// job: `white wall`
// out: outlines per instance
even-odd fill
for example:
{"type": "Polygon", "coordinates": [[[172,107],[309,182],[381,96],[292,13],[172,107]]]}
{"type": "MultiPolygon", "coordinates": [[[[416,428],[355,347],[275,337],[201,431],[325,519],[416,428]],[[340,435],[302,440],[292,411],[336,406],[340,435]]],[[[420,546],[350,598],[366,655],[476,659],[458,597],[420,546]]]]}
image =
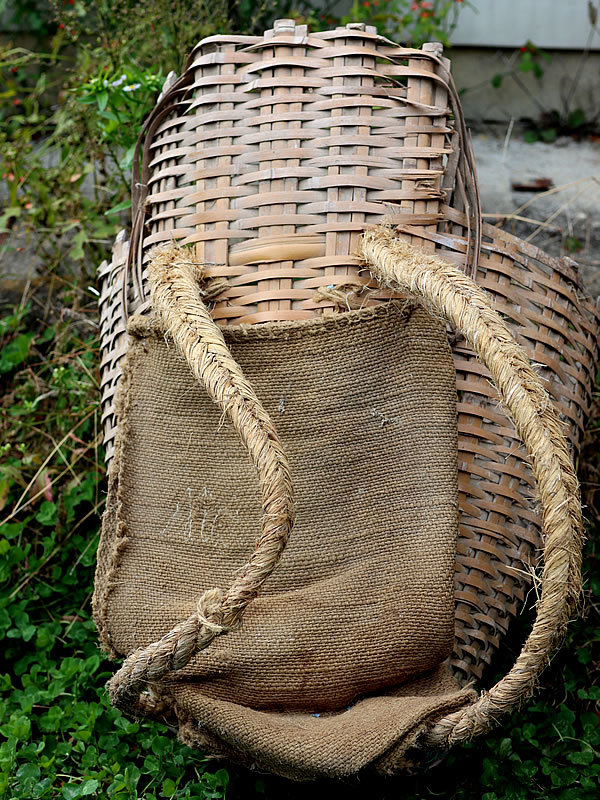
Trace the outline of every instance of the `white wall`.
{"type": "MultiPolygon", "coordinates": [[[[529,40],[540,48],[579,49],[585,48],[591,29],[588,8],[588,0],[469,0],[472,8],[465,5],[458,17],[458,25],[450,38],[455,45],[517,47],[529,40]]],[[[600,51],[600,34],[595,32],[591,44],[592,49],[600,51]]],[[[600,14],[600,0],[593,0],[593,4],[600,14]]]]}

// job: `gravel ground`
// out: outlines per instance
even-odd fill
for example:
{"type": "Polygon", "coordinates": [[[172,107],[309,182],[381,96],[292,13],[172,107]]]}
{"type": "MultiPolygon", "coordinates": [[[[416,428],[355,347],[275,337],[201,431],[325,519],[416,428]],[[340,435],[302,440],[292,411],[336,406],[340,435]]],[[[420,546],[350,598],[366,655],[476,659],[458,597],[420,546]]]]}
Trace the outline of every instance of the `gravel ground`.
{"type": "Polygon", "coordinates": [[[473,134],[473,147],[477,164],[483,212],[490,215],[515,213],[534,222],[511,220],[507,224],[510,230],[524,238],[532,237],[532,241],[553,255],[568,254],[580,263],[586,287],[596,296],[600,294],[600,141],[577,141],[567,136],[552,144],[524,142],[522,131],[480,126],[473,134]],[[512,184],[530,183],[534,179],[550,179],[554,189],[543,193],[515,191],[512,184]]]}

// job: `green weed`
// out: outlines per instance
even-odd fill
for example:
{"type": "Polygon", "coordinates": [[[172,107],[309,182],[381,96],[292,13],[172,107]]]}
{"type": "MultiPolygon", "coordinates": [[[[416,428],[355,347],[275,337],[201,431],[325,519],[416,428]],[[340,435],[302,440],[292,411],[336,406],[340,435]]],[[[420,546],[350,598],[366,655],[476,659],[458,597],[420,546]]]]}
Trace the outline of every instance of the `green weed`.
{"type": "Polygon", "coordinates": [[[107,797],[120,800],[135,798],[223,798],[229,777],[225,770],[207,771],[205,759],[177,742],[164,726],[128,721],[110,706],[103,686],[114,669],[99,652],[90,610],[94,564],[104,492],[98,397],[98,345],[94,330],[94,308],[82,292],[75,292],[75,322],[42,316],[46,303],[34,294],[35,308],[31,302],[3,316],[0,326],[0,376],[2,380],[0,490],[0,637],[4,654],[0,684],[0,799],[107,797]]]}

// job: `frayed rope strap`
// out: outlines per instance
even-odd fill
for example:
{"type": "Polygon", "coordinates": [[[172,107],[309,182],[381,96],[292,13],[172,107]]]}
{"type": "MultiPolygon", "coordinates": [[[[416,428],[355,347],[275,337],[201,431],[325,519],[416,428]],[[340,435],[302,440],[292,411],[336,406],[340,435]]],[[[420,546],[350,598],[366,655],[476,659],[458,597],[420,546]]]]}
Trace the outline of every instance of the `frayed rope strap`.
{"type": "Polygon", "coordinates": [[[148,278],[154,311],[158,316],[166,333],[171,336],[188,363],[195,377],[230,419],[248,451],[257,472],[262,492],[263,520],[255,551],[227,591],[217,588],[206,591],[198,601],[197,610],[158,641],[131,654],[108,684],[111,702],[125,712],[135,715],[143,703],[140,695],[151,683],[160,682],[168,673],[184,668],[194,654],[206,648],[216,636],[228,632],[239,623],[246,607],[256,595],[280,559],[294,522],[294,501],[288,462],[277,433],[269,416],[229,351],[220,329],[211,318],[203,299],[197,266],[189,260],[189,254],[174,245],[155,247],[148,265],[148,278]]]}
{"type": "Polygon", "coordinates": [[[404,240],[397,238],[389,228],[380,227],[364,233],[361,245],[361,255],[376,279],[390,289],[411,295],[436,315],[442,317],[461,333],[489,371],[530,457],[533,474],[537,482],[542,514],[544,545],[544,565],[536,620],[521,653],[509,673],[474,703],[442,719],[419,740],[420,747],[444,747],[473,737],[493,727],[499,716],[515,707],[532,692],[539,674],[549,661],[579,600],[581,592],[581,560],[583,537],[578,483],[561,423],[544,386],[533,370],[527,357],[499,315],[494,311],[488,294],[460,270],[437,257],[421,253],[404,240]]]}
{"type": "MultiPolygon", "coordinates": [[[[536,622],[511,672],[474,703],[440,720],[418,740],[421,747],[444,747],[484,732],[532,691],[538,676],[552,654],[579,599],[581,588],[581,553],[583,538],[578,484],[560,422],[546,390],[504,322],[493,309],[488,295],[460,270],[437,257],[421,253],[384,226],[365,233],[361,246],[364,260],[381,284],[416,298],[434,314],[441,316],[461,332],[489,371],[527,449],[539,491],[544,532],[544,566],[536,622]]],[[[208,646],[216,636],[233,628],[240,620],[245,609],[279,561],[293,525],[293,495],[287,460],[272,422],[228,350],[222,334],[204,304],[194,265],[178,247],[166,246],[153,250],[147,272],[155,311],[189,363],[193,373],[229,417],[251,455],[261,483],[264,515],[256,550],[229,590],[211,589],[200,598],[197,611],[155,643],[130,655],[108,685],[113,704],[134,715],[144,702],[140,696],[150,683],[162,680],[169,672],[183,668],[194,654],[208,646]]]]}

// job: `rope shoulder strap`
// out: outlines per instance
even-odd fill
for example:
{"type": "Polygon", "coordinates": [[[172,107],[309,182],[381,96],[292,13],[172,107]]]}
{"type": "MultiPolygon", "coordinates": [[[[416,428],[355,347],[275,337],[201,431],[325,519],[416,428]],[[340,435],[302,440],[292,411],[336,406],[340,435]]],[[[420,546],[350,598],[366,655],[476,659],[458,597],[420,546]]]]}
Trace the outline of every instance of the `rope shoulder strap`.
{"type": "Polygon", "coordinates": [[[149,683],[161,681],[171,672],[184,668],[194,654],[207,647],[215,638],[237,626],[247,606],[256,596],[278,562],[289,537],[294,521],[294,500],[288,461],[272,421],[229,351],[220,329],[212,319],[204,302],[196,267],[187,253],[174,245],[164,245],[153,249],[148,267],[148,278],[154,309],[166,334],[171,337],[186,360],[193,374],[211,398],[231,420],[251,458],[261,486],[263,511],[262,528],[252,555],[227,591],[217,588],[207,590],[199,599],[195,613],[156,642],[131,654],[108,684],[112,703],[127,713],[135,715],[140,705],[140,696],[149,683]]]}
{"type": "Polygon", "coordinates": [[[548,662],[578,604],[581,592],[581,565],[583,534],[578,484],[561,423],[547,391],[505,323],[494,309],[486,292],[460,270],[436,256],[424,254],[386,228],[381,226],[365,233],[361,243],[361,255],[376,279],[385,286],[410,295],[428,308],[434,314],[442,317],[461,333],[491,374],[503,402],[528,452],[540,499],[544,540],[544,565],[536,620],[519,656],[509,673],[473,704],[442,719],[420,741],[421,746],[442,747],[471,738],[490,729],[501,715],[514,707],[532,692],[539,674],[548,662]]]}

